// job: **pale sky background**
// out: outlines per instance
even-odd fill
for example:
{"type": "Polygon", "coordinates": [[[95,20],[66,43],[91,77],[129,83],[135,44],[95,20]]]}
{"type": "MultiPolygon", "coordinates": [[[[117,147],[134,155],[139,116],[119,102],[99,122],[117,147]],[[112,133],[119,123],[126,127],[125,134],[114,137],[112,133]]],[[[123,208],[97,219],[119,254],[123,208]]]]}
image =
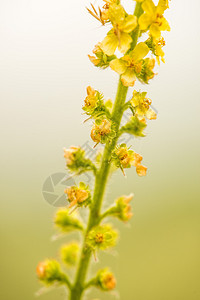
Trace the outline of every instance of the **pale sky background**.
{"type": "MultiPolygon", "coordinates": [[[[83,124],[84,117],[81,110],[82,103],[86,95],[86,87],[90,85],[104,93],[105,97],[114,99],[119,76],[110,70],[102,71],[94,68],[88,59],[87,54],[91,54],[95,44],[103,39],[107,30],[88,14],[85,8],[91,1],[45,0],[0,0],[0,93],[1,115],[0,119],[1,141],[0,155],[1,193],[0,212],[1,222],[1,253],[2,263],[0,300],[24,299],[32,300],[39,286],[35,277],[35,265],[47,256],[55,257],[62,240],[52,244],[50,238],[54,232],[51,219],[56,210],[45,202],[41,192],[43,183],[48,176],[56,172],[65,172],[62,148],[72,145],[81,145],[89,140],[90,123],[83,124]]],[[[200,262],[199,257],[200,246],[199,235],[199,184],[200,112],[199,78],[200,60],[199,56],[200,42],[199,1],[174,0],[170,2],[170,9],[165,14],[171,26],[171,32],[164,35],[166,40],[166,63],[157,68],[158,74],[147,87],[137,83],[136,88],[146,90],[158,113],[158,120],[150,122],[147,131],[147,137],[134,142],[135,149],[144,156],[144,162],[149,168],[148,177],[138,178],[133,169],[127,172],[127,181],[118,173],[109,186],[108,198],[114,198],[124,193],[135,192],[134,215],[130,229],[120,225],[123,238],[119,244],[117,257],[103,256],[103,262],[111,263],[119,282],[118,289],[123,300],[200,300],[199,281],[200,262]]],[[[40,298],[45,300],[66,299],[63,290],[50,292],[40,298]]],[[[130,12],[133,4],[132,0],[126,0],[126,7],[130,12]]],[[[100,299],[113,299],[113,296],[102,295],[100,299]]],[[[94,291],[93,297],[100,295],[94,291]]],[[[92,300],[92,296],[85,299],[92,300]]],[[[100,1],[95,1],[96,6],[100,1]]]]}

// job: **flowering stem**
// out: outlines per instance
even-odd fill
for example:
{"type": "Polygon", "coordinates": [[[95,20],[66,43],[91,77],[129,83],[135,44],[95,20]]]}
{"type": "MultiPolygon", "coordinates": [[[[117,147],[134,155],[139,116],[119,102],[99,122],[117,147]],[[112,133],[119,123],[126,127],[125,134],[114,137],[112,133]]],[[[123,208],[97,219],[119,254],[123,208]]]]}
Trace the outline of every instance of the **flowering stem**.
{"type": "MultiPolygon", "coordinates": [[[[119,80],[117,93],[111,117],[111,119],[115,125],[116,137],[106,143],[100,169],[96,173],[95,185],[93,199],[91,207],[90,212],[89,218],[84,240],[81,254],[74,285],[72,286],[69,299],[72,300],[79,300],[82,298],[83,292],[85,288],[85,281],[88,268],[92,252],[87,248],[85,243],[88,232],[95,226],[99,224],[102,219],[101,216],[101,208],[104,194],[109,173],[110,167],[110,162],[112,153],[117,143],[118,138],[119,138],[118,134],[122,117],[124,112],[123,108],[125,103],[128,89],[129,88],[123,85],[120,78],[119,80]]],[[[134,32],[132,36],[133,41],[131,46],[132,50],[136,45],[138,39],[139,31],[138,27],[134,32]]],[[[137,3],[136,5],[134,14],[138,17],[141,13],[141,3],[137,3]]]]}
{"type": "MultiPolygon", "coordinates": [[[[103,198],[108,177],[110,168],[110,161],[112,152],[116,146],[117,140],[117,134],[115,139],[114,137],[112,142],[107,142],[104,152],[101,166],[99,170],[96,175],[95,186],[93,200],[91,208],[90,213],[87,230],[86,231],[85,238],[90,230],[100,222],[100,212],[103,198]]],[[[74,286],[73,286],[71,291],[70,300],[80,300],[84,289],[84,283],[89,263],[91,255],[91,251],[85,248],[85,240],[84,242],[82,252],[78,269],[74,286]]],[[[112,120],[115,124],[116,132],[118,132],[123,112],[122,108],[125,102],[128,88],[123,85],[120,78],[115,103],[112,114],[112,120]]]]}

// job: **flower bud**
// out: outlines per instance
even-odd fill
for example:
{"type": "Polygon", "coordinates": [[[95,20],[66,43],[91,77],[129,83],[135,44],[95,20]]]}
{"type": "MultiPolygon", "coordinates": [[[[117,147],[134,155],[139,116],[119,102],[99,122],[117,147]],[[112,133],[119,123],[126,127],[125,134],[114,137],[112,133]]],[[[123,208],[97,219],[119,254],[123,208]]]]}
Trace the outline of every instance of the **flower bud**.
{"type": "Polygon", "coordinates": [[[36,270],[38,278],[41,281],[45,284],[48,285],[54,284],[56,282],[60,282],[61,284],[63,277],[63,273],[61,272],[60,265],[56,260],[50,260],[48,259],[44,261],[39,263],[36,270]]]}
{"type": "Polygon", "coordinates": [[[108,214],[107,215],[113,216],[124,222],[126,222],[132,217],[133,213],[131,212],[131,208],[130,204],[129,204],[133,197],[133,194],[128,195],[130,196],[122,196],[116,200],[116,205],[112,207],[108,210],[108,214]]]}
{"type": "Polygon", "coordinates": [[[111,272],[107,269],[102,269],[104,270],[100,270],[97,275],[97,287],[104,291],[109,291],[113,290],[116,286],[116,280],[112,272],[111,272]]]}
{"type": "Polygon", "coordinates": [[[143,60],[142,70],[140,74],[138,75],[138,79],[143,83],[144,83],[148,84],[149,80],[153,78],[155,76],[155,72],[154,74],[153,70],[155,66],[155,59],[153,58],[147,58],[143,60]]]}
{"type": "Polygon", "coordinates": [[[76,230],[83,230],[83,225],[79,219],[78,220],[77,213],[73,211],[73,215],[69,213],[69,210],[67,209],[61,209],[57,211],[55,218],[55,225],[63,232],[70,232],[76,230]]]}
{"type": "Polygon", "coordinates": [[[74,243],[71,243],[62,247],[61,250],[61,257],[63,261],[68,267],[72,267],[76,265],[78,259],[79,247],[78,243],[76,242],[72,242],[74,243]]]}
{"type": "Polygon", "coordinates": [[[93,170],[95,170],[95,167],[91,161],[91,160],[86,158],[85,155],[85,151],[79,147],[76,147],[72,146],[68,149],[64,149],[64,157],[66,160],[66,165],[68,169],[74,172],[82,173],[86,171],[93,170]]]}
{"type": "Polygon", "coordinates": [[[146,127],[147,126],[145,118],[139,118],[135,115],[136,116],[132,116],[128,122],[121,128],[121,132],[123,132],[131,134],[137,137],[143,137],[146,135],[143,132],[143,131],[146,127]]]}
{"type": "MultiPolygon", "coordinates": [[[[101,43],[98,43],[95,47],[93,51],[93,54],[95,54],[95,56],[92,56],[88,55],[88,56],[90,60],[94,65],[94,66],[99,67],[103,69],[109,67],[109,63],[114,59],[117,57],[114,55],[109,56],[104,53],[101,47],[101,43]]],[[[103,14],[106,19],[107,17],[105,11],[104,10],[103,14]]]]}
{"type": "Polygon", "coordinates": [[[88,247],[92,250],[98,249],[103,250],[105,250],[111,247],[114,247],[116,243],[118,235],[117,231],[113,230],[111,226],[109,225],[99,225],[90,231],[87,236],[86,243],[88,247]]]}

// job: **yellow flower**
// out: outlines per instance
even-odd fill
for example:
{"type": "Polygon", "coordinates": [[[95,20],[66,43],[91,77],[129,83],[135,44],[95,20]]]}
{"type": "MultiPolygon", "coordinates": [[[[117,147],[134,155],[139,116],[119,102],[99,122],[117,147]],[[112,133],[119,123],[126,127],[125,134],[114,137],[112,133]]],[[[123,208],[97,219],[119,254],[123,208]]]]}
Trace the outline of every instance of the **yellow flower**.
{"type": "Polygon", "coordinates": [[[138,176],[145,176],[147,171],[147,167],[146,167],[142,165],[138,165],[136,168],[136,173],[137,171],[138,176]]]}
{"type": "Polygon", "coordinates": [[[142,42],[136,45],[136,46],[130,53],[119,59],[115,59],[110,62],[110,67],[119,74],[121,75],[121,80],[124,86],[133,86],[135,83],[137,74],[139,74],[142,70],[143,62],[143,58],[148,54],[149,50],[148,46],[144,43],[142,42]]]}
{"type": "Polygon", "coordinates": [[[97,286],[104,291],[109,291],[114,289],[116,285],[116,280],[113,274],[113,273],[106,269],[102,270],[101,270],[98,272],[96,280],[97,280],[97,286]]]}
{"type": "Polygon", "coordinates": [[[87,89],[87,96],[84,101],[85,105],[86,108],[90,108],[90,109],[95,107],[96,105],[97,99],[98,101],[97,95],[97,91],[95,90],[90,86],[88,86],[87,89]]]}
{"type": "Polygon", "coordinates": [[[142,93],[135,91],[133,91],[133,96],[131,100],[130,101],[131,105],[134,107],[136,115],[140,116],[138,117],[145,116],[145,117],[150,120],[158,118],[157,117],[156,113],[152,110],[150,106],[152,102],[150,99],[146,98],[146,92],[142,92],[142,93]]]}
{"type": "Polygon", "coordinates": [[[68,149],[65,149],[64,147],[64,158],[66,159],[66,163],[68,167],[69,166],[73,164],[75,159],[75,155],[79,150],[80,148],[78,147],[72,146],[68,149]]]}
{"type": "Polygon", "coordinates": [[[107,136],[111,133],[111,122],[105,119],[99,124],[97,124],[95,123],[91,131],[91,137],[93,141],[97,143],[102,142],[100,143],[105,143],[106,141],[107,136]]]}
{"type": "Polygon", "coordinates": [[[157,6],[155,6],[152,0],[145,0],[142,5],[143,11],[144,9],[144,14],[141,15],[139,19],[139,25],[141,30],[147,30],[149,27],[149,32],[152,37],[156,39],[159,39],[161,35],[161,31],[170,31],[170,27],[168,21],[163,17],[164,12],[168,7],[168,1],[166,0],[159,0],[159,2],[157,6]]]}
{"type": "Polygon", "coordinates": [[[104,39],[102,43],[101,47],[104,53],[110,56],[114,54],[118,46],[119,51],[123,53],[127,52],[130,47],[130,45],[132,41],[130,34],[137,26],[137,17],[133,15],[126,15],[126,13],[124,9],[121,5],[113,4],[109,6],[109,12],[108,10],[109,19],[113,25],[113,29],[110,30],[107,35],[104,39]]]}
{"type": "Polygon", "coordinates": [[[68,197],[68,201],[70,202],[69,208],[70,208],[75,205],[79,206],[83,205],[87,206],[87,205],[89,202],[90,198],[90,194],[85,184],[81,182],[80,185],[80,187],[73,186],[69,188],[65,189],[65,193],[66,193],[68,197]]]}
{"type": "Polygon", "coordinates": [[[104,69],[108,67],[111,60],[115,59],[117,57],[114,55],[109,56],[104,53],[102,49],[101,43],[98,43],[95,47],[93,51],[93,53],[95,56],[88,55],[88,56],[90,60],[94,65],[94,66],[99,67],[104,69]]]}
{"type": "Polygon", "coordinates": [[[160,58],[163,63],[165,63],[164,55],[165,55],[164,51],[162,49],[164,45],[165,47],[165,41],[163,37],[162,37],[159,39],[154,39],[151,37],[145,42],[149,48],[156,57],[157,62],[160,66],[160,58]]]}

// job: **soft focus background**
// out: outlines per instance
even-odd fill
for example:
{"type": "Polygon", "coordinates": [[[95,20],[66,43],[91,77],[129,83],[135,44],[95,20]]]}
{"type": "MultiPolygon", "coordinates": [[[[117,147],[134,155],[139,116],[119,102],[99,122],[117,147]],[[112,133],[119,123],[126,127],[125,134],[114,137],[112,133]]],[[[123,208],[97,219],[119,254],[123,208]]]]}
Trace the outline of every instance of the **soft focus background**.
{"type": "MultiPolygon", "coordinates": [[[[81,113],[81,107],[86,94],[86,86],[90,85],[103,92],[106,98],[115,96],[118,76],[110,70],[101,71],[93,67],[87,57],[97,42],[102,40],[107,29],[101,27],[99,23],[87,13],[85,6],[89,5],[89,1],[48,0],[0,0],[0,91],[1,111],[0,124],[1,132],[0,169],[1,201],[0,205],[1,241],[0,253],[1,261],[0,300],[33,300],[40,287],[35,274],[37,262],[47,257],[58,257],[58,247],[65,242],[65,237],[52,242],[51,238],[55,233],[52,222],[56,208],[47,203],[42,196],[42,188],[46,178],[52,174],[66,172],[62,149],[71,145],[82,145],[89,141],[90,123],[83,124],[84,117],[81,113]]],[[[173,0],[166,14],[172,29],[166,36],[166,64],[158,68],[159,74],[147,87],[137,84],[137,88],[147,89],[158,114],[158,120],[149,122],[146,138],[130,141],[136,150],[144,156],[144,162],[148,167],[148,175],[144,178],[137,177],[134,169],[127,171],[127,180],[120,172],[111,179],[106,199],[109,204],[120,194],[127,194],[133,191],[135,195],[133,204],[134,216],[129,227],[116,222],[120,229],[121,237],[116,253],[99,255],[103,266],[110,265],[116,274],[118,282],[118,290],[121,300],[200,300],[200,239],[200,213],[199,172],[200,126],[199,111],[200,107],[199,84],[199,71],[200,67],[199,54],[200,44],[199,33],[200,27],[199,20],[200,2],[196,0],[191,1],[173,0]]],[[[65,291],[61,288],[40,296],[40,300],[66,300],[65,291]]],[[[114,299],[115,295],[102,294],[94,289],[85,299],[114,299]]],[[[133,11],[133,0],[128,0],[126,4],[129,11],[133,11]]],[[[63,186],[57,185],[55,193],[62,194],[63,186]]]]}

